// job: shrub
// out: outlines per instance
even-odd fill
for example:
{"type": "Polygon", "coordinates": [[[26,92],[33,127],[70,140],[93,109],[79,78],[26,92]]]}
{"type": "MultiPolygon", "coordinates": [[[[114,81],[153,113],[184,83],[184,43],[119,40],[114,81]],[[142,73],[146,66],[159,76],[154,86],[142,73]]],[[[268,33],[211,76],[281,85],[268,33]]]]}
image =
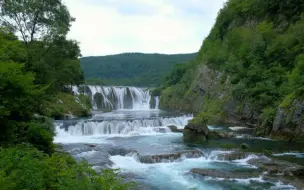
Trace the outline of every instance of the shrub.
{"type": "Polygon", "coordinates": [[[132,188],[133,183],[124,183],[121,178],[119,178],[116,172],[112,170],[104,170],[100,175],[95,171],[84,161],[77,163],[72,157],[67,154],[53,154],[50,156],[45,154],[30,146],[24,145],[20,145],[6,149],[0,148],[0,190],[27,189],[38,189],[61,190],[68,190],[72,189],[77,190],[121,190],[132,188]]]}

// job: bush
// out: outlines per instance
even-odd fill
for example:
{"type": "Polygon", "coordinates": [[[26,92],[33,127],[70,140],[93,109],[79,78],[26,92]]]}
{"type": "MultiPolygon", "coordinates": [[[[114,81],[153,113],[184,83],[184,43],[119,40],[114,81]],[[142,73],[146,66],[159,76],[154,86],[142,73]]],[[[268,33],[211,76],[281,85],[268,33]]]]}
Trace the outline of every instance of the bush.
{"type": "Polygon", "coordinates": [[[53,97],[52,100],[48,101],[44,113],[46,116],[51,117],[57,119],[64,119],[65,115],[72,114],[73,116],[80,117],[86,117],[90,115],[90,112],[92,108],[91,102],[89,97],[85,95],[81,94],[76,96],[70,93],[64,93],[60,92],[57,96],[53,97]]]}
{"type": "Polygon", "coordinates": [[[28,189],[38,189],[61,190],[68,190],[72,189],[77,190],[85,190],[83,189],[92,190],[119,190],[130,189],[133,185],[133,183],[124,183],[113,170],[104,170],[100,175],[96,172],[84,161],[78,163],[70,156],[66,154],[54,154],[50,156],[43,153],[32,147],[24,145],[19,145],[17,146],[5,149],[1,148],[0,151],[0,186],[1,190],[28,189]]]}

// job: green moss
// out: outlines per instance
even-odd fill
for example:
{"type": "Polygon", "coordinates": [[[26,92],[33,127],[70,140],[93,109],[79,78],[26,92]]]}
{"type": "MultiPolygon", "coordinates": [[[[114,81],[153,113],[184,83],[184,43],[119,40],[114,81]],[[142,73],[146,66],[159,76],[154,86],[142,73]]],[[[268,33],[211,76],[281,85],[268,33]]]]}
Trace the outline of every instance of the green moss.
{"type": "Polygon", "coordinates": [[[290,93],[292,94],[287,95],[284,99],[279,106],[281,108],[286,108],[290,106],[291,106],[291,105],[296,97],[296,94],[294,93],[290,93]]]}
{"type": "Polygon", "coordinates": [[[86,117],[90,115],[90,112],[92,108],[90,100],[91,99],[87,96],[82,94],[75,96],[73,94],[67,93],[62,93],[62,92],[57,94],[52,100],[46,103],[45,115],[56,119],[64,119],[65,115],[71,114],[76,117],[86,117]]]}
{"type": "Polygon", "coordinates": [[[214,124],[218,123],[225,118],[225,114],[223,111],[223,106],[226,101],[226,99],[224,98],[220,100],[218,99],[208,98],[210,97],[204,96],[202,102],[203,100],[203,111],[202,111],[194,118],[192,122],[204,122],[208,124],[214,124]]]}
{"type": "Polygon", "coordinates": [[[117,171],[113,170],[103,170],[100,175],[90,167],[88,163],[84,161],[77,163],[72,157],[67,154],[63,154],[55,153],[51,155],[45,154],[30,146],[24,145],[18,145],[18,146],[7,148],[0,148],[0,184],[1,190],[22,189],[33,189],[66,190],[70,189],[77,190],[82,190],[86,189],[95,190],[112,190],[117,189],[122,190],[134,188],[134,183],[126,183],[117,175],[117,171]]]}
{"type": "Polygon", "coordinates": [[[267,107],[262,110],[262,114],[260,116],[262,122],[262,126],[272,126],[273,121],[276,114],[276,108],[274,107],[267,107]]]}

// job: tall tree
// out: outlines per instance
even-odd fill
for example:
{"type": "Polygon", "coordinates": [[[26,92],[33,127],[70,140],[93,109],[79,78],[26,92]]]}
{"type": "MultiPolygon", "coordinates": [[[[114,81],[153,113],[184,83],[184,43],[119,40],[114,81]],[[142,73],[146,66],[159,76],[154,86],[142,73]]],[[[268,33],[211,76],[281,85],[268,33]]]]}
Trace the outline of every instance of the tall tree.
{"type": "Polygon", "coordinates": [[[65,36],[69,30],[72,21],[74,20],[69,13],[66,6],[62,4],[61,0],[0,0],[0,7],[1,5],[0,14],[0,20],[2,24],[8,27],[12,30],[19,33],[25,43],[27,44],[36,40],[45,41],[49,42],[60,36],[65,36]]]}

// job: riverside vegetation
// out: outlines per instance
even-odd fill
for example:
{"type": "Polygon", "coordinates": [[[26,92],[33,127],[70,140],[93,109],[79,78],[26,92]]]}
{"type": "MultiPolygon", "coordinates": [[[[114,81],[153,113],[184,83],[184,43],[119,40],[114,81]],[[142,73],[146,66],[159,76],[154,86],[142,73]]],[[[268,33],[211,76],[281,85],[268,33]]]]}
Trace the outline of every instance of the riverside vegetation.
{"type": "Polygon", "coordinates": [[[154,93],[162,96],[160,104],[162,108],[172,108],[197,113],[192,123],[197,125],[216,124],[228,124],[247,125],[253,127],[256,135],[265,136],[288,141],[303,139],[304,123],[304,56],[303,52],[304,38],[304,0],[284,0],[280,1],[272,0],[229,0],[220,11],[215,24],[209,35],[204,41],[196,59],[187,64],[177,65],[160,88],[156,89],[154,93]]]}
{"type": "Polygon", "coordinates": [[[17,1],[13,0],[1,0],[0,25],[0,153],[0,190],[21,189],[126,189],[130,187],[130,183],[124,184],[113,170],[105,170],[100,174],[94,171],[85,161],[78,163],[69,155],[55,151],[56,146],[53,144],[54,130],[50,117],[62,118],[66,114],[73,114],[77,116],[85,116],[89,114],[91,107],[89,98],[83,95],[75,96],[67,86],[83,84],[83,74],[79,62],[80,50],[77,42],[73,40],[67,40],[66,35],[73,20],[64,4],[59,0],[46,1],[34,0],[17,1]]]}

